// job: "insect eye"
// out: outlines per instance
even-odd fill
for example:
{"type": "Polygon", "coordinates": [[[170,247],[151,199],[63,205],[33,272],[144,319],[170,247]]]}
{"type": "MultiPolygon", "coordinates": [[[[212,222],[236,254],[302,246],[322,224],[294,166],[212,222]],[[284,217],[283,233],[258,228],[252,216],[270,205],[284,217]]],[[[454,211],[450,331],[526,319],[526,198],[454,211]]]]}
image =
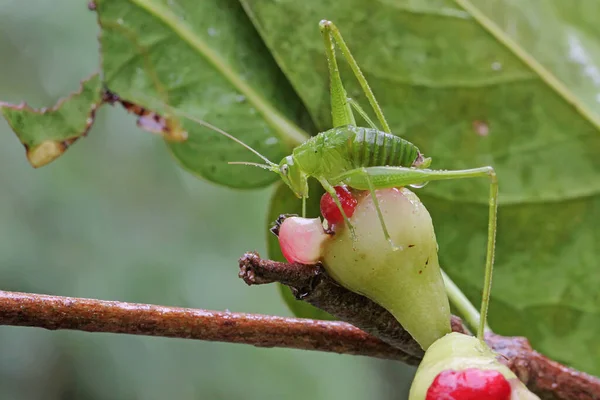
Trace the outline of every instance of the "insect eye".
{"type": "Polygon", "coordinates": [[[282,174],[287,176],[289,168],[287,164],[283,164],[280,169],[282,174]]]}

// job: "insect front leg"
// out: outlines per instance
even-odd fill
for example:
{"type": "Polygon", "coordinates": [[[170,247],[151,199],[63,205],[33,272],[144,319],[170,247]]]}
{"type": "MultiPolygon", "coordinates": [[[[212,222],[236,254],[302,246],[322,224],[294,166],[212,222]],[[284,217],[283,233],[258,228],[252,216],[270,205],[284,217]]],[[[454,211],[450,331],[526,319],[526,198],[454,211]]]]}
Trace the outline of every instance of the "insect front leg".
{"type": "Polygon", "coordinates": [[[322,178],[317,178],[323,187],[331,196],[342,215],[347,226],[351,233],[353,240],[356,240],[356,236],[354,227],[349,220],[344,210],[340,200],[335,189],[326,179],[322,178]]]}
{"type": "Polygon", "coordinates": [[[302,199],[302,217],[305,218],[306,218],[306,196],[303,196],[302,199]]]}
{"type": "Polygon", "coordinates": [[[444,171],[398,167],[374,167],[354,169],[343,174],[336,178],[335,182],[343,182],[353,188],[360,190],[368,190],[397,187],[437,180],[448,180],[487,177],[490,181],[489,204],[485,275],[480,315],[479,327],[477,335],[482,341],[486,328],[487,314],[490,296],[495,249],[495,243],[497,216],[498,182],[495,170],[490,166],[464,170],[444,171]]]}

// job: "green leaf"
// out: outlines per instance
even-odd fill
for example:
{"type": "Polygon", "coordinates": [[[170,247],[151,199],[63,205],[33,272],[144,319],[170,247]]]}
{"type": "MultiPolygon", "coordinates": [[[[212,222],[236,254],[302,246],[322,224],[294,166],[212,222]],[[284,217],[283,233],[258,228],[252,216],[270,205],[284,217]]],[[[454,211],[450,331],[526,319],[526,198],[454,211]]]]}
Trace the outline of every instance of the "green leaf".
{"type": "MultiPolygon", "coordinates": [[[[207,121],[239,138],[274,162],[278,162],[296,145],[309,137],[297,126],[304,118],[304,108],[280,71],[238,3],[232,0],[186,1],[168,2],[156,0],[97,0],[96,5],[101,32],[100,38],[104,79],[108,88],[126,100],[165,114],[181,111],[207,121]]],[[[275,174],[255,168],[227,165],[228,161],[262,161],[238,144],[187,119],[182,124],[190,136],[182,143],[168,142],[169,149],[182,166],[193,173],[214,182],[237,188],[264,187],[278,178],[275,174]]]]}
{"type": "Polygon", "coordinates": [[[26,155],[31,165],[36,168],[46,165],[62,155],[76,140],[85,135],[93,123],[95,111],[102,103],[102,86],[99,74],[95,74],[82,83],[79,91],[61,100],[52,108],[34,109],[26,104],[14,105],[0,102],[0,111],[26,149],[26,155]]]}
{"type": "Polygon", "coordinates": [[[597,42],[600,32],[600,28],[597,23],[597,14],[600,10],[600,5],[596,2],[582,2],[573,8],[568,2],[553,0],[538,4],[513,0],[491,0],[487,1],[455,0],[457,4],[466,10],[489,32],[506,46],[564,98],[575,105],[583,116],[590,120],[596,127],[600,127],[600,115],[598,111],[600,79],[600,71],[594,61],[600,53],[600,46],[597,42]],[[544,23],[534,24],[527,20],[532,15],[539,15],[544,23]],[[545,38],[541,46],[540,37],[545,38]]]}
{"type": "MultiPolygon", "coordinates": [[[[600,330],[600,275],[597,271],[600,206],[600,143],[598,105],[600,89],[600,32],[594,16],[600,14],[600,2],[471,1],[475,6],[466,11],[451,0],[383,0],[366,6],[361,0],[334,2],[283,0],[242,0],[244,7],[321,130],[330,128],[327,67],[317,23],[324,17],[335,21],[372,87],[394,132],[415,142],[427,156],[433,156],[433,168],[454,169],[493,165],[497,170],[500,183],[500,203],[496,263],[490,325],[501,334],[526,335],[539,351],[593,373],[600,373],[600,350],[594,333],[600,330]],[[499,25],[492,29],[489,20],[499,25]]],[[[432,183],[417,193],[432,213],[437,232],[442,266],[477,305],[480,301],[485,253],[488,183],[484,179],[432,183]]],[[[348,67],[340,61],[340,67],[349,95],[368,105],[348,67]]]]}
{"type": "MultiPolygon", "coordinates": [[[[294,214],[301,215],[302,209],[301,202],[282,181],[276,187],[270,202],[267,218],[267,227],[270,229],[281,214],[294,214]]],[[[332,320],[336,318],[322,310],[302,301],[297,300],[291,292],[289,288],[283,285],[279,285],[281,295],[292,312],[298,317],[326,320],[332,320]]],[[[309,190],[310,196],[307,200],[307,217],[320,217],[319,201],[324,191],[320,185],[316,180],[309,180],[309,190]]],[[[267,246],[269,258],[273,260],[285,262],[286,261],[281,252],[278,239],[274,234],[267,230],[267,246]]]]}

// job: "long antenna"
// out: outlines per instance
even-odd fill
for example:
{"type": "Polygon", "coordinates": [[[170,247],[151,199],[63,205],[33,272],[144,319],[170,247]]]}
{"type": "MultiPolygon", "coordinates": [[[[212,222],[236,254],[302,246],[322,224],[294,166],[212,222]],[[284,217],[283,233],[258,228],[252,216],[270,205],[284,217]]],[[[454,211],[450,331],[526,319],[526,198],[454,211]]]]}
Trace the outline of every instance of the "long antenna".
{"type": "Polygon", "coordinates": [[[188,113],[184,111],[167,106],[171,110],[176,114],[177,114],[199,124],[200,125],[212,130],[230,139],[244,147],[249,150],[253,153],[258,156],[267,163],[269,167],[274,167],[278,166],[254,149],[239,139],[219,128],[188,113]]]}
{"type": "Polygon", "coordinates": [[[247,165],[257,167],[268,170],[272,170],[272,166],[264,164],[255,163],[251,162],[239,161],[237,162],[228,162],[229,165],[247,165]]]}

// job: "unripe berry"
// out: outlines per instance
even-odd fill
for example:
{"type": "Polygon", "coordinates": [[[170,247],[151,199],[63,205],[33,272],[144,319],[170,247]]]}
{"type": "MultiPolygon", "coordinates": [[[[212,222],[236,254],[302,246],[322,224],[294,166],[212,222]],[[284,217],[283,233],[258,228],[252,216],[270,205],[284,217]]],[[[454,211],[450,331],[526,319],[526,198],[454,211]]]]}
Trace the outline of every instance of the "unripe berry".
{"type": "Polygon", "coordinates": [[[450,332],[450,313],[448,300],[438,263],[436,238],[429,213],[414,193],[406,188],[377,190],[376,194],[392,241],[401,248],[395,251],[385,238],[371,194],[367,191],[357,194],[358,203],[350,222],[354,226],[356,235],[355,240],[346,224],[335,225],[333,239],[324,242],[323,264],[329,275],[346,288],[369,298],[388,310],[415,339],[425,349],[437,339],[450,332]]]}
{"type": "Polygon", "coordinates": [[[319,218],[311,219],[296,217],[288,217],[282,223],[279,229],[278,237],[282,254],[289,263],[314,264],[320,260],[323,251],[322,246],[325,241],[330,237],[324,230],[321,222],[319,218]]]}
{"type": "MultiPolygon", "coordinates": [[[[328,222],[330,226],[344,222],[343,216],[330,193],[326,193],[321,197],[320,204],[320,210],[322,215],[328,222]]],[[[334,188],[339,199],[345,214],[349,219],[353,215],[357,204],[357,200],[354,196],[348,189],[346,186],[337,186],[334,188]]]]}

